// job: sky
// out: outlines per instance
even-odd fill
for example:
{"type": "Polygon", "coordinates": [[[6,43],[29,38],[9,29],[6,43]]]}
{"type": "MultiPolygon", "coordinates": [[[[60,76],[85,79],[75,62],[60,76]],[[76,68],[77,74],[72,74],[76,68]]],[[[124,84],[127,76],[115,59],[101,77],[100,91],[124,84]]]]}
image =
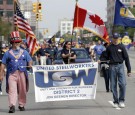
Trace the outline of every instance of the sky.
{"type": "MultiPolygon", "coordinates": [[[[75,8],[76,0],[39,0],[42,4],[42,8],[43,20],[39,22],[39,28],[48,28],[49,30],[49,31],[48,35],[52,36],[53,35],[59,30],[58,25],[61,19],[67,18],[68,19],[73,19],[74,17],[74,12],[75,8]]],[[[105,21],[107,20],[106,18],[107,14],[106,10],[107,8],[107,0],[78,0],[78,5],[83,8],[88,10],[98,15],[105,21]]],[[[35,2],[38,0],[32,0],[31,1],[35,2]]]]}

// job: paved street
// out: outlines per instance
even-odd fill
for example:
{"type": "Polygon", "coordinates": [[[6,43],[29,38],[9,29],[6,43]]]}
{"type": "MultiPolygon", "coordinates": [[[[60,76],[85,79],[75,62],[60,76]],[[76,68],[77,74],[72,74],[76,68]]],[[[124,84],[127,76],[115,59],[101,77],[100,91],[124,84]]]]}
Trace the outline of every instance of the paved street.
{"type": "MultiPolygon", "coordinates": [[[[117,109],[113,108],[111,104],[112,102],[112,94],[110,93],[106,93],[105,91],[104,80],[102,77],[98,77],[98,84],[97,91],[97,95],[95,100],[89,100],[71,101],[53,102],[35,103],[34,98],[34,90],[33,79],[31,75],[30,78],[30,89],[28,93],[26,109],[26,111],[22,112],[20,112],[16,105],[16,112],[13,114],[18,115],[25,115],[23,114],[30,115],[134,115],[135,111],[135,98],[134,100],[135,94],[135,52],[132,48],[129,52],[132,69],[133,73],[131,78],[127,77],[127,87],[126,100],[125,105],[126,103],[126,108],[122,109],[118,108],[117,109]]],[[[3,93],[5,93],[1,96],[0,97],[0,115],[7,115],[9,114],[8,111],[9,110],[8,105],[8,100],[7,95],[4,90],[5,88],[5,80],[3,83],[3,93]]]]}

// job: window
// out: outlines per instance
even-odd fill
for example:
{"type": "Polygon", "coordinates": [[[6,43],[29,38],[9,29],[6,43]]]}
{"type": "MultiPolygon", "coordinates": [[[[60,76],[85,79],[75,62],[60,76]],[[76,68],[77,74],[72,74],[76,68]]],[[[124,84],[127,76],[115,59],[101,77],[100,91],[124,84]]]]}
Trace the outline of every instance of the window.
{"type": "MultiPolygon", "coordinates": [[[[75,49],[77,50],[74,50],[77,57],[76,59],[84,59],[84,60],[89,58],[89,56],[85,50],[81,50],[75,49]]],[[[61,54],[61,49],[56,56],[57,61],[58,60],[62,59],[61,54]]]]}
{"type": "Polygon", "coordinates": [[[64,30],[67,28],[63,27],[61,28],[64,30]]]}
{"type": "Polygon", "coordinates": [[[13,0],[7,0],[7,4],[13,4],[13,0]]]}
{"type": "Polygon", "coordinates": [[[69,27],[67,28],[68,32],[71,28],[69,27]]]}
{"type": "Polygon", "coordinates": [[[68,26],[71,26],[70,22],[69,24],[68,22],[68,26]]]}
{"type": "Polygon", "coordinates": [[[7,11],[7,15],[8,17],[12,17],[13,15],[13,11],[7,11]]]}
{"type": "Polygon", "coordinates": [[[78,50],[75,51],[77,58],[78,59],[88,59],[89,58],[87,53],[86,52],[82,50],[83,51],[80,50],[76,51],[78,50]]]}
{"type": "Polygon", "coordinates": [[[0,16],[3,16],[3,9],[0,9],[0,16]]]}
{"type": "Polygon", "coordinates": [[[135,0],[132,1],[135,2],[135,0]]]}
{"type": "Polygon", "coordinates": [[[3,4],[3,0],[0,0],[0,4],[3,4]]]}
{"type": "Polygon", "coordinates": [[[64,26],[65,26],[65,22],[64,24],[61,25],[64,26]]]}

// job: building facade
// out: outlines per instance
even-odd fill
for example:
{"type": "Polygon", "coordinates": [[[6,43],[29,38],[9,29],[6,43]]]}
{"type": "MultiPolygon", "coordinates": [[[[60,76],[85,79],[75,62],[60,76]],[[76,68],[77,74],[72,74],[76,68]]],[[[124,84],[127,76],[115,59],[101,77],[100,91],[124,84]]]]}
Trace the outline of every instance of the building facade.
{"type": "Polygon", "coordinates": [[[73,34],[72,33],[73,25],[73,21],[72,20],[64,19],[60,21],[60,34],[61,36],[67,33],[73,34]]]}
{"type": "Polygon", "coordinates": [[[22,8],[24,11],[24,15],[25,17],[28,21],[31,26],[36,26],[36,16],[34,12],[33,14],[33,2],[30,0],[28,0],[24,2],[22,7],[24,8],[22,8]]]}
{"type": "Polygon", "coordinates": [[[12,23],[13,21],[13,15],[14,9],[13,4],[13,0],[0,0],[0,17],[1,17],[3,21],[7,21],[12,23]]]}

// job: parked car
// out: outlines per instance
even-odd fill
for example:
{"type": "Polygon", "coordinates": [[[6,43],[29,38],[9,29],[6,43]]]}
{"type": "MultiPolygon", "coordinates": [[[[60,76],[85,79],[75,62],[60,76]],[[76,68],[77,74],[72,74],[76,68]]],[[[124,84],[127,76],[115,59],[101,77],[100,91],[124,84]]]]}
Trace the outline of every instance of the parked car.
{"type": "MultiPolygon", "coordinates": [[[[76,56],[75,63],[80,63],[91,62],[90,56],[89,55],[85,49],[83,48],[71,48],[75,51],[77,58],[76,56]]],[[[63,50],[59,50],[56,55],[55,57],[54,64],[64,64],[61,54],[61,51],[63,50]]]]}

